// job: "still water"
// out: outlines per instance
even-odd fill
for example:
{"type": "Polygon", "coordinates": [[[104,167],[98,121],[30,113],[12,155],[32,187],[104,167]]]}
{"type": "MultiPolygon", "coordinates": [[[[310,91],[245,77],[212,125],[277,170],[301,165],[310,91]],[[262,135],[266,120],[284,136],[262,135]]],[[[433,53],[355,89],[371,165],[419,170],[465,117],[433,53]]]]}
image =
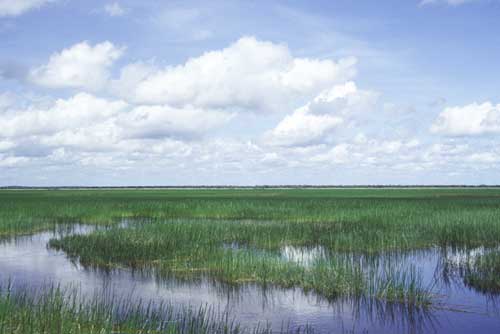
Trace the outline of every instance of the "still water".
{"type": "MultiPolygon", "coordinates": [[[[125,268],[106,271],[86,268],[68,258],[64,252],[52,249],[47,246],[49,240],[70,233],[90,233],[96,228],[87,226],[78,226],[70,228],[61,229],[0,241],[0,282],[11,281],[13,286],[42,287],[52,285],[76,287],[82,295],[114,295],[144,302],[169,303],[182,307],[210,306],[222,311],[226,310],[242,325],[252,327],[258,323],[270,325],[274,329],[279,330],[284,326],[294,328],[308,324],[320,333],[500,333],[500,307],[496,307],[500,297],[480,293],[465,285],[459,275],[448,267],[471,259],[485,250],[479,248],[465,251],[435,249],[394,256],[381,256],[378,261],[397,261],[402,267],[410,265],[420,272],[425,283],[431,285],[438,302],[431,310],[413,309],[404,306],[366,300],[349,300],[327,301],[313,294],[305,294],[299,289],[264,288],[254,285],[247,285],[236,288],[222,285],[207,279],[202,279],[192,282],[159,279],[150,274],[140,273],[125,268]]],[[[300,249],[292,247],[285,247],[280,251],[285,259],[308,265],[318,257],[326,256],[323,248],[300,249]]]]}

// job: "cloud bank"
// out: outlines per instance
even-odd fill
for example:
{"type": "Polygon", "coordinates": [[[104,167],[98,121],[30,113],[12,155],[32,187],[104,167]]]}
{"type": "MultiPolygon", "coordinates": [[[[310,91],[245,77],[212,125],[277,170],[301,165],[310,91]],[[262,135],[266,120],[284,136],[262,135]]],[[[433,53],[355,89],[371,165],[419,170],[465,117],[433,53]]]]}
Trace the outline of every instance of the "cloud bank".
{"type": "Polygon", "coordinates": [[[491,137],[500,133],[500,105],[488,102],[451,107],[446,106],[421,128],[408,107],[386,102],[381,93],[359,84],[357,59],[353,57],[331,58],[297,57],[286,45],[249,37],[243,37],[223,48],[202,53],[177,64],[159,66],[155,61],[136,61],[118,66],[118,60],[125,58],[126,48],[107,41],[93,44],[86,40],[55,52],[43,62],[29,70],[28,82],[49,92],[50,96],[38,98],[5,92],[0,93],[0,168],[6,176],[35,169],[48,173],[67,173],[74,168],[78,170],[101,171],[103,176],[111,177],[135,170],[144,170],[153,177],[167,173],[174,174],[178,183],[220,183],[221,178],[251,184],[270,179],[280,183],[280,174],[293,178],[299,169],[303,178],[296,181],[307,183],[307,176],[314,175],[324,183],[338,182],[332,175],[366,171],[400,177],[439,170],[448,176],[500,167],[500,150],[491,137]],[[480,138],[479,144],[473,146],[466,141],[471,137],[480,138]]]}

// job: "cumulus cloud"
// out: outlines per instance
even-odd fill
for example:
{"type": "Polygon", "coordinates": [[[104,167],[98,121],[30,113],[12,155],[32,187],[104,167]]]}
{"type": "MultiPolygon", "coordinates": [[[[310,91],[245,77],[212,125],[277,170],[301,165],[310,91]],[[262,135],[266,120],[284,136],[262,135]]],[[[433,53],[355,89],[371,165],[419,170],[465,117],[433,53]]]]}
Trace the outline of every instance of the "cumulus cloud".
{"type": "Polygon", "coordinates": [[[30,10],[38,8],[56,0],[0,0],[0,16],[17,16],[22,14],[30,10]]]}
{"type": "Polygon", "coordinates": [[[122,115],[117,120],[117,125],[126,130],[126,135],[131,137],[148,138],[176,137],[180,138],[199,135],[204,133],[211,129],[221,126],[231,119],[232,115],[224,112],[213,110],[206,110],[188,107],[182,108],[175,108],[165,105],[158,106],[140,106],[135,108],[128,113],[122,115]]]}
{"type": "MultiPolygon", "coordinates": [[[[245,37],[223,49],[211,51],[175,66],[160,67],[153,62],[136,62],[123,66],[115,78],[109,76],[113,65],[124,51],[108,42],[93,45],[82,42],[53,55],[46,64],[30,71],[30,79],[41,86],[78,88],[80,92],[66,98],[37,101],[15,97],[7,93],[0,94],[0,169],[10,172],[16,167],[35,166],[70,171],[67,167],[77,165],[90,171],[98,167],[117,173],[130,169],[164,172],[168,169],[186,177],[176,180],[192,180],[192,175],[197,175],[196,183],[203,183],[214,175],[238,175],[235,181],[252,184],[259,175],[282,175],[287,172],[291,175],[285,182],[320,170],[330,177],[332,168],[362,171],[399,171],[403,173],[436,169],[458,172],[454,166],[473,169],[484,168],[500,163],[500,151],[491,149],[492,144],[476,147],[461,144],[462,138],[441,138],[439,144],[423,143],[413,137],[415,132],[399,132],[391,120],[400,118],[409,111],[380,101],[377,92],[358,88],[352,80],[356,73],[356,59],[346,58],[338,61],[295,57],[285,45],[261,41],[251,37],[245,37]],[[241,134],[246,138],[241,140],[239,131],[250,119],[259,124],[241,134]],[[105,98],[87,92],[96,88],[105,93],[105,98]],[[236,128],[227,127],[220,132],[215,131],[228,124],[236,128]],[[270,119],[277,123],[262,124],[270,119]]],[[[500,106],[488,102],[444,109],[431,127],[432,132],[455,136],[460,135],[500,132],[500,106]]]]}
{"type": "Polygon", "coordinates": [[[309,113],[306,108],[300,108],[292,114],[285,117],[265,138],[267,140],[272,144],[286,146],[298,146],[311,144],[315,143],[322,138],[333,129],[342,123],[343,119],[337,116],[327,115],[317,115],[309,113]]]}
{"type": "Polygon", "coordinates": [[[463,106],[451,107],[445,108],[439,115],[430,128],[431,132],[452,136],[479,135],[490,133],[500,133],[500,104],[495,105],[490,102],[486,102],[481,104],[475,103],[463,106]]]}
{"type": "Polygon", "coordinates": [[[70,98],[57,100],[47,108],[30,107],[25,110],[17,110],[0,114],[0,123],[3,127],[0,137],[5,139],[1,142],[4,149],[12,147],[9,143],[16,141],[21,142],[31,141],[34,145],[52,147],[73,147],[91,151],[122,149],[133,140],[172,138],[190,139],[202,135],[208,131],[225,123],[231,119],[232,114],[213,110],[204,110],[193,108],[175,108],[168,106],[132,106],[120,100],[110,100],[99,98],[87,93],[79,93],[70,98]]]}
{"type": "Polygon", "coordinates": [[[377,99],[377,94],[373,92],[360,90],[357,87],[354,82],[348,82],[342,85],[336,85],[329,89],[324,90],[311,101],[304,106],[297,109],[291,114],[286,116],[276,127],[264,136],[265,141],[273,145],[290,146],[301,146],[313,144],[320,142],[333,132],[332,131],[347,120],[355,118],[357,113],[371,111],[377,99]]]}
{"type": "Polygon", "coordinates": [[[125,10],[118,2],[112,2],[114,3],[109,3],[104,6],[104,11],[109,15],[113,17],[117,17],[122,16],[124,15],[126,11],[125,10]]]}
{"type": "MultiPolygon", "coordinates": [[[[182,142],[191,144],[182,152],[192,152],[192,144],[198,148],[200,165],[205,161],[202,156],[213,157],[204,144],[192,141],[227,123],[242,111],[283,111],[311,99],[308,104],[278,125],[273,138],[278,143],[283,136],[284,145],[302,145],[327,135],[346,118],[347,109],[352,113],[364,98],[354,83],[343,84],[356,74],[356,59],[348,58],[337,61],[293,57],[285,45],[261,41],[251,37],[244,37],[222,50],[208,52],[181,65],[159,68],[152,63],[138,62],[124,66],[116,79],[110,79],[110,68],[124,51],[109,42],[92,45],[84,41],[51,56],[47,64],[31,70],[30,79],[37,84],[48,87],[70,87],[91,90],[107,85],[109,94],[123,98],[101,98],[88,93],[78,93],[71,97],[40,106],[34,105],[17,110],[7,107],[7,111],[0,115],[0,121],[8,129],[0,134],[5,149],[22,151],[21,146],[47,154],[51,153],[52,161],[70,160],[93,161],[88,155],[92,153],[108,152],[115,157],[120,156],[120,161],[143,158],[149,154],[166,155],[182,142]],[[335,112],[327,110],[327,103],[335,112]],[[10,142],[23,145],[12,146],[10,142]]],[[[272,152],[259,152],[265,155],[264,164],[276,163],[272,152]]],[[[251,144],[254,154],[260,150],[251,144]]]]}
{"type": "Polygon", "coordinates": [[[354,82],[350,81],[342,85],[336,85],[331,88],[325,90],[315,97],[314,100],[307,105],[309,112],[317,114],[329,114],[334,113],[344,117],[359,116],[360,113],[371,111],[373,107],[376,103],[378,98],[378,94],[372,91],[360,90],[354,82]]]}
{"type": "Polygon", "coordinates": [[[89,90],[97,90],[103,87],[109,77],[109,69],[114,62],[122,55],[124,49],[116,46],[107,41],[95,45],[91,45],[86,41],[74,45],[70,47],[52,55],[47,64],[38,67],[30,71],[29,75],[29,79],[37,85],[53,88],[71,87],[76,88],[85,88],[89,90]]]}
{"type": "Polygon", "coordinates": [[[119,77],[116,79],[111,81],[110,88],[111,93],[117,95],[134,100],[130,98],[129,93],[134,91],[139,84],[155,74],[159,70],[149,63],[143,62],[137,62],[135,63],[128,64],[121,68],[119,77]]]}
{"type": "Polygon", "coordinates": [[[31,107],[26,110],[8,112],[0,115],[0,122],[3,128],[0,137],[12,138],[26,136],[43,135],[52,134],[70,128],[74,128],[83,127],[107,120],[110,117],[126,107],[126,103],[122,101],[108,101],[104,99],[97,98],[87,93],[80,93],[68,99],[59,99],[48,109],[39,109],[35,107],[31,107]]]}
{"type": "Polygon", "coordinates": [[[356,72],[354,57],[343,59],[338,62],[305,58],[294,58],[286,46],[258,40],[252,37],[244,37],[225,49],[208,52],[198,57],[189,59],[185,64],[159,69],[153,69],[142,64],[134,64],[124,68],[120,78],[113,83],[113,87],[123,96],[136,103],[151,104],[167,104],[173,106],[184,106],[189,105],[202,108],[231,109],[258,111],[272,111],[281,110],[297,99],[307,97],[336,83],[341,83],[353,77],[356,72]]]}

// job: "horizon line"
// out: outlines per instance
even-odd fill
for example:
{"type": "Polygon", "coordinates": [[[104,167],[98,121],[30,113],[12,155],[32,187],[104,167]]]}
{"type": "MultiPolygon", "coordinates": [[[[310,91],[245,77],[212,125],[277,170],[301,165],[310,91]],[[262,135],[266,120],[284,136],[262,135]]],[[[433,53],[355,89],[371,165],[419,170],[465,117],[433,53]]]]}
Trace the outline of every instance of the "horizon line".
{"type": "Polygon", "coordinates": [[[321,189],[364,188],[500,188],[500,184],[368,184],[324,185],[302,184],[287,184],[283,185],[273,184],[267,185],[167,185],[147,186],[135,185],[113,186],[79,186],[75,185],[67,186],[21,186],[17,185],[7,186],[0,186],[0,190],[31,189],[35,190],[38,189],[88,189],[277,189],[281,188],[288,189],[294,189],[301,188],[306,189],[317,188],[321,189]]]}

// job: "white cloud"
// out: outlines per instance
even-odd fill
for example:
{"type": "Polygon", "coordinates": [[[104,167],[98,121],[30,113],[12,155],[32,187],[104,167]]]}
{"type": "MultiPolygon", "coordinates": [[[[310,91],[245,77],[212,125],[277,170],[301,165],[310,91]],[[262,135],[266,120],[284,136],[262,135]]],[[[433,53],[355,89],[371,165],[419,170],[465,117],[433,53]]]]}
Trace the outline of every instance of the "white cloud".
{"type": "Polygon", "coordinates": [[[123,16],[126,12],[124,8],[117,2],[112,2],[114,3],[109,3],[104,6],[104,11],[109,15],[113,17],[123,16]]]}
{"type": "Polygon", "coordinates": [[[353,167],[357,165],[372,166],[383,164],[390,164],[396,161],[404,161],[414,157],[410,154],[420,146],[419,140],[413,139],[408,140],[394,139],[390,140],[370,139],[363,136],[361,137],[357,136],[354,141],[350,142],[342,143],[336,145],[332,148],[325,152],[321,152],[311,157],[312,161],[320,163],[331,163],[340,164],[352,163],[353,167]],[[393,157],[397,154],[397,158],[393,157]]]}
{"type": "Polygon", "coordinates": [[[485,163],[487,164],[496,163],[500,162],[500,155],[490,152],[481,152],[477,153],[474,153],[467,156],[465,158],[466,161],[474,163],[485,163]]]}
{"type": "Polygon", "coordinates": [[[51,56],[48,63],[32,70],[29,75],[30,80],[39,85],[53,88],[70,87],[74,87],[85,88],[89,90],[97,90],[103,87],[109,77],[109,68],[122,54],[125,49],[117,47],[108,41],[94,45],[91,45],[86,41],[74,45],[51,56]]]}
{"type": "Polygon", "coordinates": [[[220,126],[230,120],[231,114],[213,110],[205,110],[193,108],[175,108],[165,105],[160,106],[140,106],[135,108],[129,112],[120,116],[117,120],[117,125],[126,130],[126,137],[150,138],[175,137],[197,136],[203,134],[209,130],[220,126]]]}
{"type": "Polygon", "coordinates": [[[431,127],[431,132],[454,136],[469,135],[479,135],[489,133],[500,133],[500,104],[495,105],[490,102],[484,102],[486,103],[479,104],[475,103],[464,106],[450,107],[444,109],[440,114],[431,127]]]}
{"type": "MultiPolygon", "coordinates": [[[[208,183],[235,182],[253,184],[259,180],[293,182],[329,182],[333,170],[352,172],[353,178],[344,182],[351,183],[362,172],[375,177],[379,171],[390,180],[393,172],[408,175],[421,171],[451,171],[461,173],[465,171],[491,168],[500,162],[500,151],[493,149],[488,137],[478,139],[484,145],[464,144],[464,138],[441,138],[437,144],[431,142],[434,137],[414,139],[415,130],[401,133],[393,122],[410,113],[407,109],[386,103],[380,104],[377,92],[359,89],[351,80],[356,74],[356,62],[351,57],[338,61],[294,57],[286,46],[245,37],[224,49],[205,53],[176,66],[159,67],[151,62],[136,62],[123,67],[118,77],[110,80],[110,68],[123,51],[108,42],[95,45],[83,42],[53,55],[47,64],[31,71],[30,79],[44,86],[82,88],[87,91],[98,87],[111,97],[103,98],[87,93],[78,93],[71,97],[57,100],[31,99],[21,95],[0,94],[0,168],[6,176],[16,168],[64,170],[68,174],[85,170],[96,176],[96,168],[118,174],[117,179],[122,183],[128,180],[121,172],[127,170],[145,170],[156,183],[157,176],[175,172],[177,182],[208,183]],[[257,111],[277,111],[278,114],[257,113],[257,111]],[[270,175],[274,178],[259,179],[260,175],[270,175]],[[223,177],[231,174],[236,176],[232,179],[223,177]],[[228,124],[221,132],[215,131],[228,124]],[[277,123],[264,124],[270,120],[277,123]]],[[[500,132],[500,106],[487,103],[444,109],[432,126],[432,132],[455,135],[500,132]]]]}
{"type": "Polygon", "coordinates": [[[329,115],[317,115],[309,113],[306,108],[300,108],[290,115],[288,115],[269,133],[263,139],[273,145],[288,146],[299,146],[312,144],[316,143],[337,126],[343,123],[343,119],[337,116],[329,115]]]}
{"type": "Polygon", "coordinates": [[[258,40],[252,37],[244,37],[228,47],[219,51],[208,52],[196,58],[192,58],[182,65],[153,70],[149,67],[141,69],[141,65],[134,65],[123,69],[121,78],[113,83],[114,89],[120,91],[122,97],[126,97],[137,103],[154,104],[168,104],[172,106],[184,106],[189,105],[202,108],[229,109],[242,109],[254,111],[271,111],[280,110],[291,105],[299,99],[311,97],[332,84],[344,82],[355,75],[355,59],[347,58],[339,61],[298,58],[294,58],[286,46],[258,40]]]}
{"type": "Polygon", "coordinates": [[[0,140],[0,148],[6,150],[12,148],[15,142],[31,143],[32,149],[47,147],[71,147],[92,152],[115,150],[129,150],[131,143],[136,144],[138,140],[173,138],[188,139],[201,136],[210,130],[226,123],[231,119],[232,114],[215,110],[210,110],[191,108],[175,108],[168,106],[131,106],[121,100],[113,101],[96,97],[86,93],[79,93],[68,99],[59,99],[47,108],[30,107],[22,111],[10,111],[0,115],[0,123],[3,127],[0,137],[6,140],[0,140]]]}
{"type": "Polygon", "coordinates": [[[81,150],[89,152],[110,151],[116,149],[116,147],[120,142],[122,134],[122,129],[117,128],[112,117],[111,119],[100,122],[95,122],[82,126],[63,129],[37,137],[37,142],[43,146],[52,147],[70,147],[77,148],[81,150]]]}
{"type": "Polygon", "coordinates": [[[315,144],[325,139],[332,134],[332,130],[342,124],[349,119],[354,119],[358,113],[372,111],[378,95],[372,92],[359,90],[356,86],[354,82],[348,82],[342,85],[337,85],[329,89],[323,91],[310,102],[304,106],[295,110],[291,115],[287,115],[275,128],[264,136],[264,140],[272,145],[291,146],[301,146],[315,144]]]}
{"type": "Polygon", "coordinates": [[[85,127],[96,123],[103,122],[125,108],[128,105],[122,101],[108,101],[104,99],[97,98],[89,94],[84,93],[80,93],[66,100],[62,99],[57,100],[49,109],[40,109],[31,107],[23,111],[8,112],[0,116],[0,124],[2,124],[2,130],[0,137],[5,137],[9,138],[27,136],[46,135],[51,134],[68,129],[85,127]]]}
{"type": "Polygon", "coordinates": [[[17,16],[22,14],[30,10],[38,8],[56,0],[0,0],[0,16],[17,16]]]}
{"type": "Polygon", "coordinates": [[[15,147],[17,145],[13,142],[8,140],[0,140],[0,152],[4,152],[9,150],[15,147]]]}
{"type": "Polygon", "coordinates": [[[151,64],[140,62],[129,64],[121,68],[119,78],[111,81],[110,88],[111,93],[118,95],[122,95],[123,97],[127,97],[128,93],[133,91],[141,82],[145,80],[156,73],[157,69],[151,64]]]}
{"type": "Polygon", "coordinates": [[[335,146],[331,149],[325,153],[320,154],[312,157],[312,161],[316,162],[320,162],[341,163],[345,163],[349,162],[352,158],[354,152],[351,152],[351,146],[346,143],[342,143],[335,146]]]}
{"type": "Polygon", "coordinates": [[[310,112],[317,114],[329,114],[334,113],[344,117],[357,116],[361,113],[372,111],[373,107],[376,103],[379,95],[375,92],[358,89],[355,83],[350,81],[342,85],[336,85],[331,88],[325,90],[315,97],[313,101],[306,106],[310,112]]]}
{"type": "Polygon", "coordinates": [[[9,156],[4,156],[0,155],[0,168],[8,168],[17,167],[26,163],[29,162],[29,158],[25,157],[9,156]]]}

